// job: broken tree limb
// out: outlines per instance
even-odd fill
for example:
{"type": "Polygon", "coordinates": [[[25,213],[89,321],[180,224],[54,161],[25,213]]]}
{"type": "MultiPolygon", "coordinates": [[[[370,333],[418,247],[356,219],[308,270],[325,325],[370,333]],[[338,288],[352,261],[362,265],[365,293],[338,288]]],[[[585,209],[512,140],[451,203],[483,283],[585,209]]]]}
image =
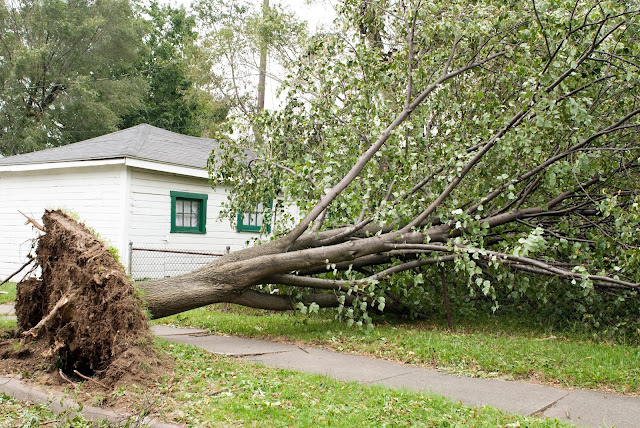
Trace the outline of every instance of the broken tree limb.
{"type": "Polygon", "coordinates": [[[62,369],[59,369],[58,372],[61,378],[69,383],[75,387],[73,388],[77,388],[77,385],[71,380],[63,373],[62,369]]]}
{"type": "Polygon", "coordinates": [[[29,330],[22,333],[24,337],[30,336],[34,338],[38,337],[39,332],[56,314],[59,310],[68,304],[73,296],[73,294],[69,294],[71,295],[66,295],[59,299],[50,312],[35,326],[29,330]]]}
{"type": "Polygon", "coordinates": [[[109,389],[105,384],[94,379],[88,376],[84,375],[77,370],[74,369],[73,371],[75,374],[83,379],[93,382],[98,385],[105,389],[109,389]]]}
{"type": "Polygon", "coordinates": [[[34,218],[27,215],[22,212],[23,211],[18,210],[27,220],[28,221],[24,224],[32,224],[33,226],[41,231],[45,232],[45,228],[38,222],[34,218]]]}
{"type": "Polygon", "coordinates": [[[4,280],[0,283],[0,286],[2,286],[19,273],[30,264],[34,262],[34,260],[35,260],[33,256],[29,255],[29,257],[28,261],[21,266],[18,270],[11,274],[4,280]]]}

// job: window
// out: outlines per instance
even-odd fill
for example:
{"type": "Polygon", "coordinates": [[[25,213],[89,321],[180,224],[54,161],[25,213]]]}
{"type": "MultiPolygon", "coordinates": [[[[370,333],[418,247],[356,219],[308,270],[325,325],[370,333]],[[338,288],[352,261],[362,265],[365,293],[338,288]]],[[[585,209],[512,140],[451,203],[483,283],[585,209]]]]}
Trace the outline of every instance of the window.
{"type": "MultiPolygon", "coordinates": [[[[266,204],[261,202],[257,204],[255,210],[252,212],[239,212],[237,216],[237,231],[256,232],[260,232],[264,224],[264,213],[266,204]]],[[[266,223],[266,231],[270,233],[271,227],[270,223],[266,223]]],[[[272,202],[269,202],[269,212],[272,207],[272,202]]]]}
{"type": "Polygon", "coordinates": [[[208,195],[182,192],[170,191],[171,201],[171,233],[189,233],[206,234],[206,208],[208,195]]]}

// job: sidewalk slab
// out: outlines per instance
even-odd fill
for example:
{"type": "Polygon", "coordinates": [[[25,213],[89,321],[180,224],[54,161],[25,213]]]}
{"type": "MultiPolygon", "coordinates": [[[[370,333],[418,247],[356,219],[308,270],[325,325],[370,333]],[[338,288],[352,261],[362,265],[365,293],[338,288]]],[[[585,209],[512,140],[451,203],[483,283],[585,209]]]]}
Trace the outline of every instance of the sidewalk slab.
{"type": "Polygon", "coordinates": [[[15,315],[15,310],[14,305],[10,304],[0,304],[0,315],[15,315]]]}
{"type": "Polygon", "coordinates": [[[558,419],[586,427],[615,426],[619,428],[640,428],[640,397],[635,397],[581,390],[571,390],[523,382],[493,379],[462,377],[434,370],[366,357],[340,353],[319,349],[280,344],[266,341],[225,336],[204,335],[185,328],[186,333],[174,334],[180,330],[165,326],[160,330],[155,327],[153,331],[161,331],[165,339],[201,347],[209,352],[239,357],[247,361],[262,363],[268,366],[324,375],[343,381],[355,381],[366,384],[380,384],[396,389],[406,389],[418,392],[436,393],[470,406],[491,406],[501,410],[524,415],[536,415],[558,419]]]}
{"type": "Polygon", "coordinates": [[[625,427],[640,427],[640,398],[603,393],[595,391],[576,390],[570,392],[567,396],[558,401],[555,405],[546,410],[542,414],[547,417],[556,418],[570,422],[580,426],[614,426],[618,428],[625,427]]]}
{"type": "Polygon", "coordinates": [[[377,383],[394,388],[404,388],[418,392],[428,392],[442,395],[449,399],[458,400],[468,406],[483,406],[488,405],[506,411],[526,415],[532,415],[551,405],[565,396],[570,392],[561,389],[542,385],[498,379],[476,378],[457,376],[440,372],[436,370],[420,369],[410,374],[391,378],[377,383]]]}
{"type": "Polygon", "coordinates": [[[175,329],[171,327],[163,326],[153,326],[152,330],[156,335],[165,339],[179,343],[193,345],[212,353],[235,357],[239,357],[251,355],[259,355],[267,353],[278,353],[299,350],[298,346],[280,344],[266,341],[225,336],[211,335],[207,334],[206,330],[188,329],[175,329]]]}
{"type": "Polygon", "coordinates": [[[245,358],[252,361],[275,367],[325,375],[343,381],[355,381],[367,384],[379,384],[398,389],[406,389],[418,392],[427,392],[442,395],[450,399],[462,401],[465,405],[474,406],[489,405],[505,411],[528,415],[538,412],[567,395],[568,391],[546,386],[494,379],[460,377],[433,370],[365,357],[310,348],[283,354],[267,354],[245,358]]]}
{"type": "Polygon", "coordinates": [[[186,328],[180,328],[167,325],[154,325],[150,327],[152,332],[157,336],[162,337],[166,336],[189,335],[210,335],[206,329],[186,328]]]}
{"type": "Polygon", "coordinates": [[[280,368],[325,375],[343,381],[356,381],[362,383],[372,383],[392,377],[404,375],[420,370],[415,367],[407,366],[387,361],[311,348],[297,348],[290,352],[279,354],[267,354],[247,357],[248,360],[262,363],[266,365],[280,368]]]}

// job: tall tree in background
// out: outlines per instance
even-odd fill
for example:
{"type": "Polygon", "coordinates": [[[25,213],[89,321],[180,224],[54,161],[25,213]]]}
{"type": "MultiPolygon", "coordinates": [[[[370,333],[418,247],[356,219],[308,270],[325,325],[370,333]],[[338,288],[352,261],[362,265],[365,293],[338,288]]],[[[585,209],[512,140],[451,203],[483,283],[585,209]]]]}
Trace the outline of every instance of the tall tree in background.
{"type": "Polygon", "coordinates": [[[149,18],[145,40],[146,51],[136,67],[148,82],[149,90],[141,109],[125,118],[122,127],[124,128],[141,123],[146,123],[179,133],[198,136],[206,134],[211,127],[225,119],[229,107],[224,100],[216,100],[205,88],[211,83],[205,80],[210,76],[199,74],[210,66],[198,42],[195,16],[188,14],[184,8],[174,8],[170,6],[161,6],[154,1],[142,10],[149,18]]]}
{"type": "MultiPolygon", "coordinates": [[[[267,76],[280,81],[287,68],[296,60],[306,37],[306,26],[291,13],[278,4],[271,4],[266,0],[258,1],[222,1],[216,2],[202,1],[195,4],[203,30],[203,45],[210,58],[210,90],[218,96],[230,100],[232,106],[231,117],[245,125],[253,123],[257,113],[264,108],[267,76]],[[270,71],[268,65],[268,57],[275,72],[270,71]]],[[[253,130],[248,135],[252,140],[258,137],[255,126],[251,125],[245,128],[253,130]]],[[[242,125],[235,129],[241,129],[242,125]]]]}
{"type": "MultiPolygon", "coordinates": [[[[260,59],[258,73],[259,73],[258,86],[257,109],[258,112],[262,111],[265,105],[266,85],[267,62],[268,48],[268,41],[267,34],[260,34],[260,59]]],[[[264,20],[268,19],[270,7],[269,6],[269,0],[263,0],[262,12],[264,20]]]]}
{"type": "Polygon", "coordinates": [[[141,55],[143,30],[129,0],[17,0],[10,2],[3,0],[0,6],[0,151],[4,156],[73,142],[117,130],[123,115],[140,108],[143,95],[147,90],[147,83],[131,67],[141,55]]]}

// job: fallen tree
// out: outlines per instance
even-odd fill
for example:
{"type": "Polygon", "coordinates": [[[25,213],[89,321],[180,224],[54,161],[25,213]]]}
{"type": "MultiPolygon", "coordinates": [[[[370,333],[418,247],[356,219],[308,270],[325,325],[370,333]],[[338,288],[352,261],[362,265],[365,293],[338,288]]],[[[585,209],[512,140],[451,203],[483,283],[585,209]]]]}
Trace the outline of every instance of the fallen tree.
{"type": "Polygon", "coordinates": [[[305,214],[290,228],[284,203],[262,214],[277,218],[273,240],[225,256],[200,269],[184,275],[138,284],[152,317],[160,318],[219,301],[272,310],[311,309],[337,306],[340,315],[354,322],[368,322],[367,309],[418,312],[437,283],[465,282],[469,296],[486,296],[496,310],[502,295],[511,298],[532,293],[544,303],[554,299],[561,287],[583,314],[592,314],[597,297],[614,295],[617,300],[636,299],[640,274],[637,228],[640,220],[638,192],[640,104],[638,91],[639,23],[635,2],[560,2],[553,11],[545,2],[488,2],[470,7],[466,2],[423,3],[346,1],[342,10],[348,27],[343,36],[331,34],[316,38],[289,84],[287,103],[281,112],[262,114],[260,141],[223,142],[221,151],[211,155],[212,175],[218,182],[236,185],[228,206],[229,218],[268,199],[283,198],[305,214]],[[247,143],[257,155],[248,165],[243,159],[247,143]]]}
{"type": "MultiPolygon", "coordinates": [[[[349,26],[344,36],[319,36],[289,83],[288,102],[282,111],[262,116],[263,142],[244,141],[258,156],[246,166],[241,145],[226,141],[223,151],[211,155],[212,175],[219,181],[237,186],[228,206],[229,218],[261,201],[283,197],[306,214],[294,227],[276,229],[276,239],[221,258],[199,270],[180,276],[140,284],[151,313],[159,318],[217,301],[275,310],[310,307],[362,308],[402,310],[409,290],[424,289],[424,278],[439,284],[440,269],[468,283],[470,292],[493,297],[495,309],[500,291],[527,277],[546,287],[559,279],[575,286],[578,300],[597,292],[634,298],[639,287],[638,244],[638,104],[638,13],[633,2],[562,2],[553,9],[545,2],[518,3],[485,2],[481,5],[346,1],[342,11],[349,26]],[[407,274],[423,278],[407,282],[407,274]]],[[[263,214],[286,221],[282,205],[263,214]]]]}

